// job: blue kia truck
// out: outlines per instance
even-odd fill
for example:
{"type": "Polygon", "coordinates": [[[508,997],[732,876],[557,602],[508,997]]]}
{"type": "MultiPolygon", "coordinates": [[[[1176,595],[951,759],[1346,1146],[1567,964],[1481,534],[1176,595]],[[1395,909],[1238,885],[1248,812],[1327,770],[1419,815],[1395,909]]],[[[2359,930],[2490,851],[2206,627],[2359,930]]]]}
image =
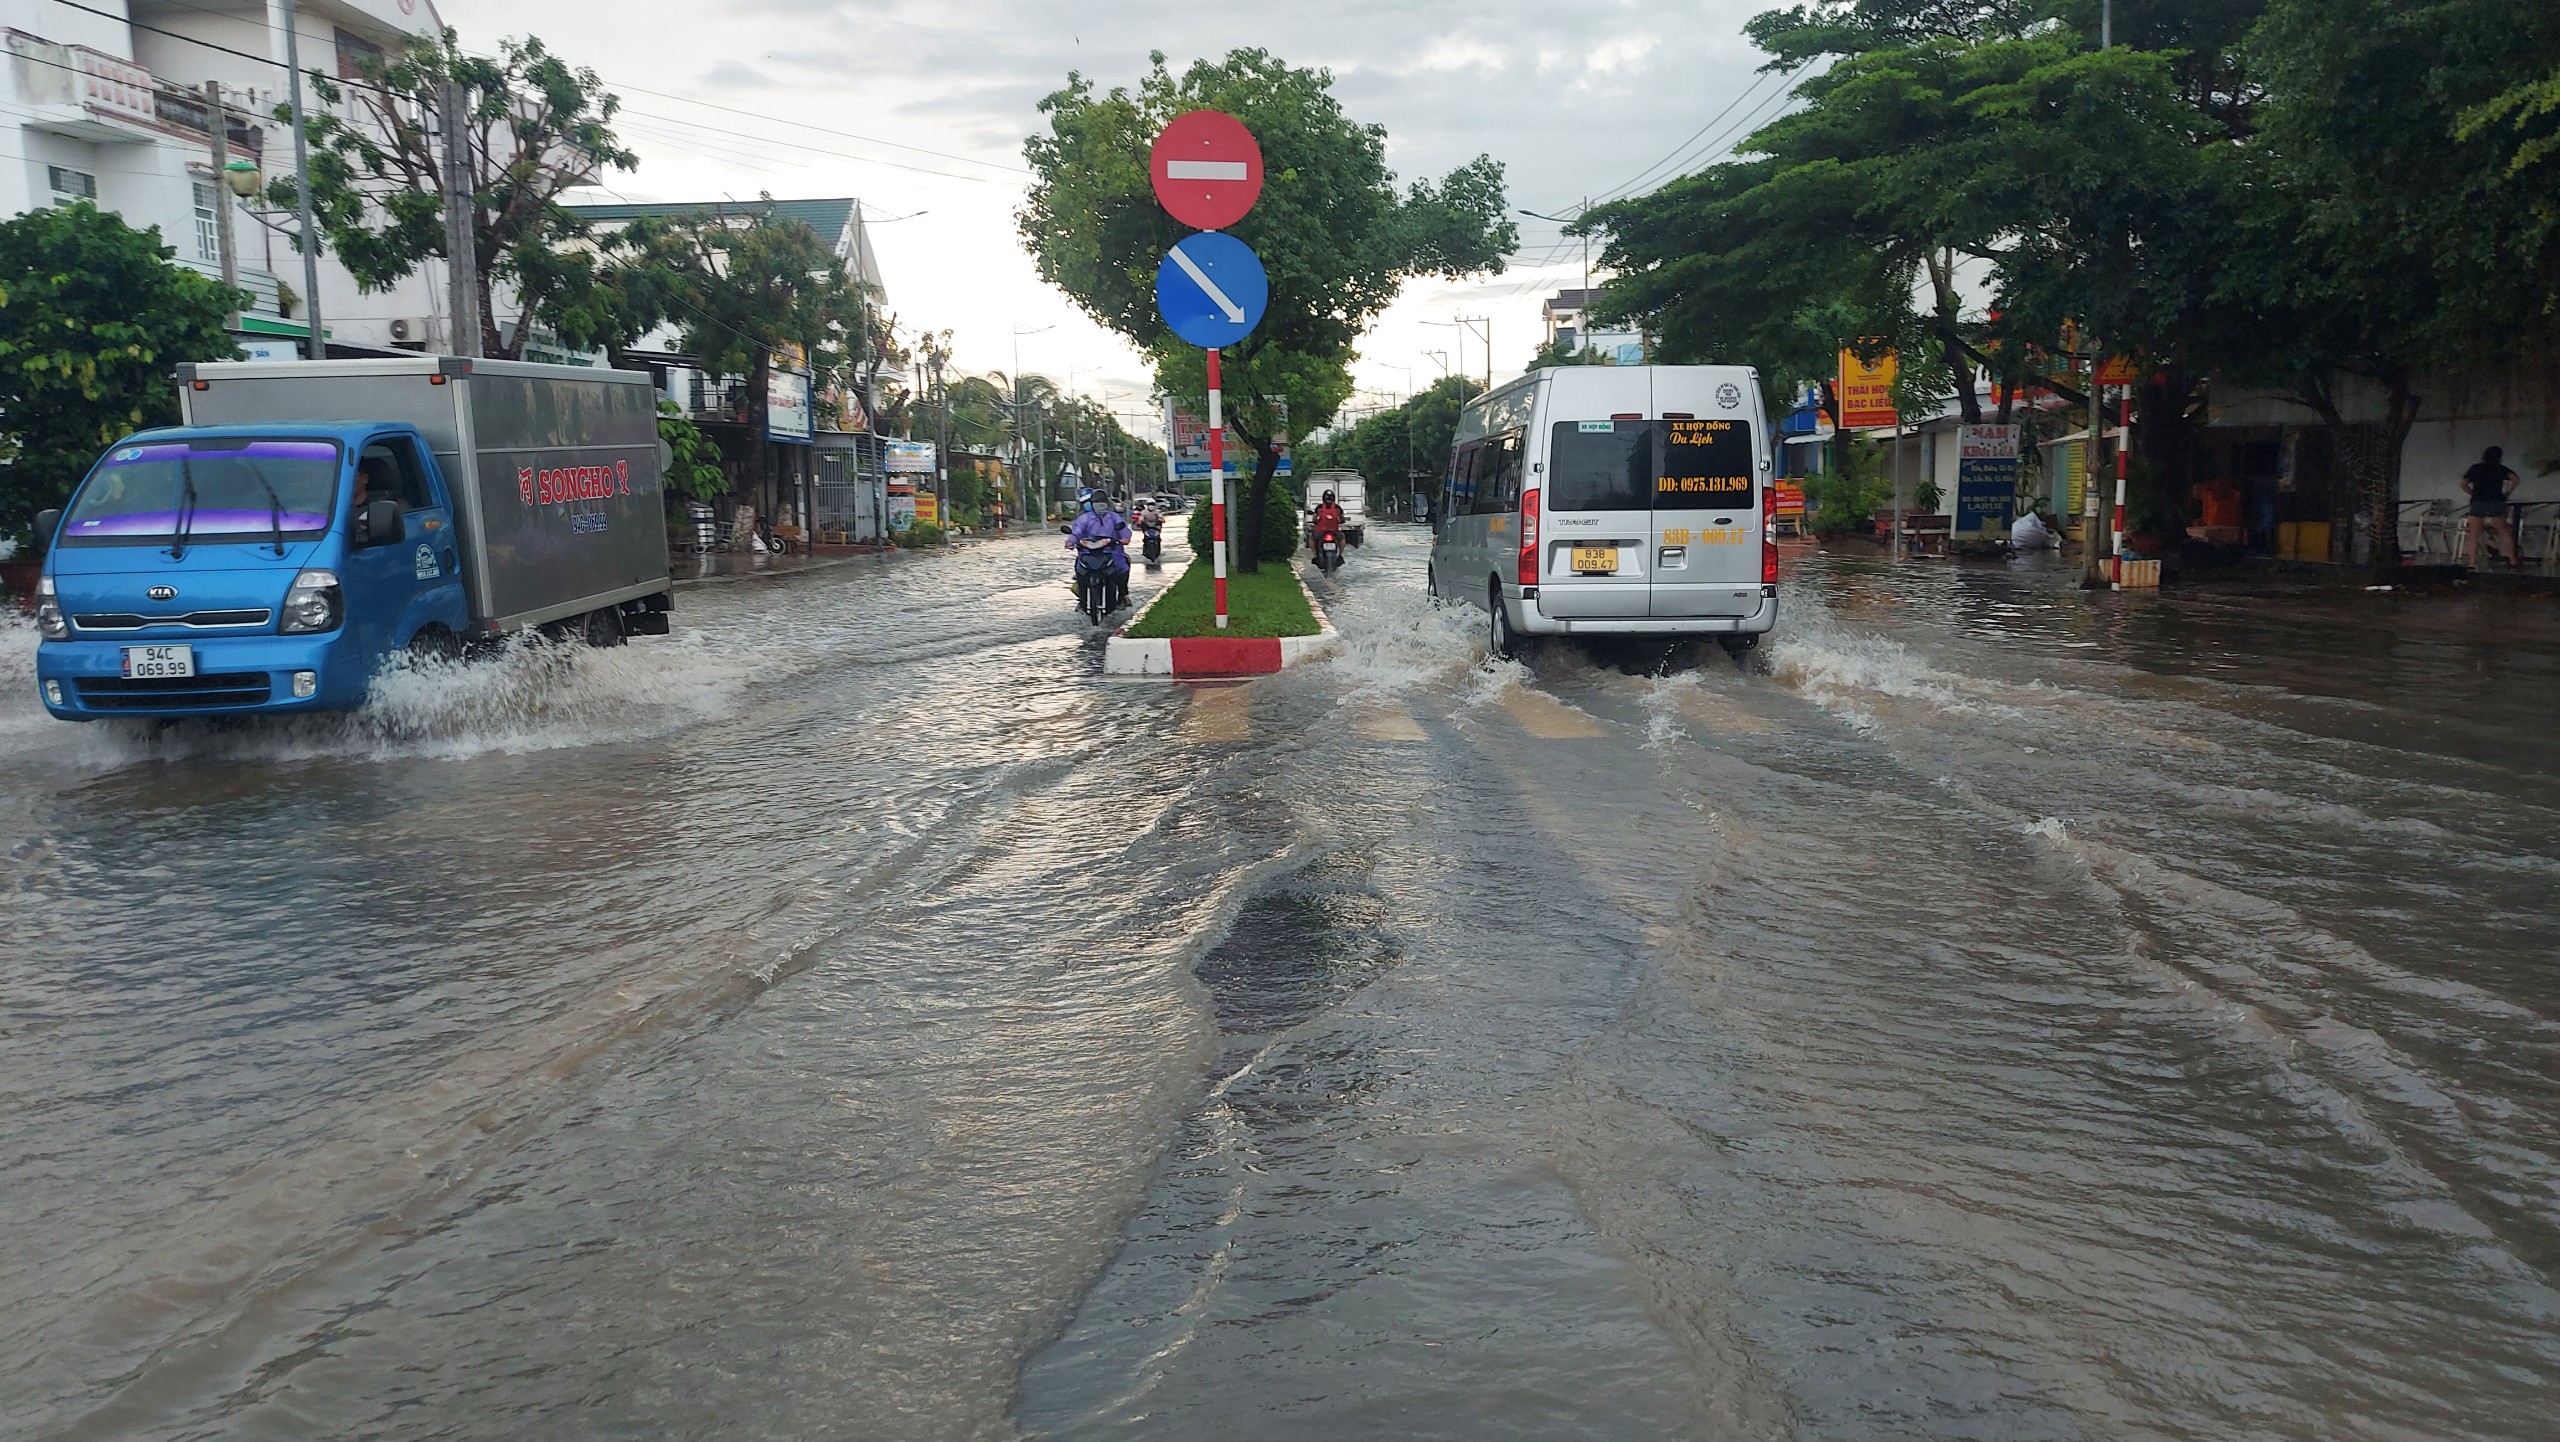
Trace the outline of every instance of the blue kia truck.
{"type": "Polygon", "coordinates": [[[203,363],[178,367],[183,424],[130,435],[105,451],[63,509],[37,518],[45,559],[38,586],[37,683],[49,712],[63,719],[240,715],[357,709],[386,661],[405,652],[449,656],[529,627],[603,646],[668,630],[671,594],[654,389],[646,372],[420,356],[414,359],[203,363]]]}

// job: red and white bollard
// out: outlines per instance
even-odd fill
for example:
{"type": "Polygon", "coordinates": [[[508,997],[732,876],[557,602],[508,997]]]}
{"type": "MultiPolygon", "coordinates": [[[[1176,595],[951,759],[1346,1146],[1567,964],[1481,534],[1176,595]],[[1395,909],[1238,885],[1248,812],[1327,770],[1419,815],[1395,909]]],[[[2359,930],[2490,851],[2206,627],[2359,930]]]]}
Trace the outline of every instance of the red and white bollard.
{"type": "Polygon", "coordinates": [[[1228,627],[1228,569],[1226,509],[1227,481],[1224,464],[1222,397],[1219,349],[1212,347],[1205,350],[1208,400],[1214,608],[1216,629],[1228,627]]]}

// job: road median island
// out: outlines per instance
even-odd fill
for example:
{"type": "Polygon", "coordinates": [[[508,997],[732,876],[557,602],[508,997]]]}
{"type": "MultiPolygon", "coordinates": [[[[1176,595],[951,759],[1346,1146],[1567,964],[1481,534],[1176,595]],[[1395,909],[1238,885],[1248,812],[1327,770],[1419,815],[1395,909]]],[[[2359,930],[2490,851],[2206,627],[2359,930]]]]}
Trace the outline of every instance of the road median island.
{"type": "Polygon", "coordinates": [[[1290,565],[1270,562],[1256,572],[1229,576],[1229,626],[1222,631],[1215,626],[1211,566],[1205,561],[1196,561],[1106,645],[1106,674],[1184,677],[1245,676],[1271,673],[1329,646],[1337,635],[1290,565]]]}

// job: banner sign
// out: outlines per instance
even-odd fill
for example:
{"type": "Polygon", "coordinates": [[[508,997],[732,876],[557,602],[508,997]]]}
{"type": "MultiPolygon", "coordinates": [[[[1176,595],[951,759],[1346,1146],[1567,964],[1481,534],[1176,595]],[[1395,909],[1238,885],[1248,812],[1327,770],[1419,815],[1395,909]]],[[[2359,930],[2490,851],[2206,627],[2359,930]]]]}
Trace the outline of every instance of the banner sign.
{"type": "Polygon", "coordinates": [[[1952,528],[1954,534],[2005,532],[2010,522],[2019,472],[2020,426],[1987,425],[1961,425],[1957,428],[1958,450],[1957,506],[1952,528]]]}
{"type": "Polygon", "coordinates": [[[894,484],[887,487],[887,522],[891,530],[904,530],[916,521],[915,487],[894,484]]]}
{"type": "MultiPolygon", "coordinates": [[[[1170,410],[1170,451],[1174,475],[1177,479],[1206,478],[1209,474],[1209,433],[1204,414],[1176,404],[1170,410]]],[[[1250,473],[1252,452],[1231,426],[1227,430],[1224,448],[1231,473],[1250,473]]],[[[1284,447],[1276,474],[1283,477],[1292,476],[1294,468],[1285,448],[1285,436],[1278,442],[1284,447]]]]}
{"type": "Polygon", "coordinates": [[[936,446],[932,441],[888,440],[883,443],[884,468],[887,474],[930,477],[936,474],[936,446]]]}
{"type": "Polygon", "coordinates": [[[914,517],[918,523],[938,524],[938,497],[932,489],[919,488],[913,499],[914,517]]]}
{"type": "Polygon", "coordinates": [[[1807,508],[1804,489],[1800,483],[1782,480],[1775,483],[1774,490],[1775,513],[1779,516],[1801,517],[1807,508]]]}
{"type": "Polygon", "coordinates": [[[1896,426],[1899,417],[1890,394],[1898,373],[1898,358],[1888,351],[1871,366],[1861,361],[1855,349],[1842,349],[1839,359],[1839,392],[1842,427],[1856,429],[1896,426]]]}
{"type": "Polygon", "coordinates": [[[767,436],[770,441],[785,443],[810,443],[814,434],[811,379],[806,373],[776,369],[768,378],[767,411],[767,436]]]}

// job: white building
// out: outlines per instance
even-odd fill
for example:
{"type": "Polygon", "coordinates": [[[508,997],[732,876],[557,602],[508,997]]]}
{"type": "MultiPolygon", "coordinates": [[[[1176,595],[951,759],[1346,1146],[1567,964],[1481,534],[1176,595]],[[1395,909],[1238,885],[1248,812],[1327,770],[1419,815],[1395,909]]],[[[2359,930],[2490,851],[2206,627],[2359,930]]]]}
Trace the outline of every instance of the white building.
{"type": "MultiPolygon", "coordinates": [[[[227,193],[213,172],[205,81],[221,83],[232,154],[254,160],[269,177],[293,162],[290,129],[268,118],[283,98],[285,41],[281,7],[264,0],[81,0],[82,9],[54,0],[1,0],[0,120],[15,141],[0,164],[0,209],[11,215],[86,198],[138,228],[157,227],[179,262],[218,277],[215,206],[232,205],[240,283],[254,298],[241,327],[244,347],[285,357],[305,331],[302,262],[290,239],[227,193]]],[[[320,268],[321,321],[330,343],[369,348],[443,349],[444,269],[436,260],[384,293],[364,294],[324,251],[320,268]]],[[[361,55],[441,32],[434,0],[300,0],[297,30],[302,68],[351,77],[361,55]]],[[[266,218],[290,226],[290,215],[266,218]]]]}
{"type": "Polygon", "coordinates": [[[1599,300],[1604,292],[1597,288],[1567,288],[1546,299],[1542,308],[1546,343],[1567,353],[1596,353],[1612,364],[1639,365],[1644,363],[1643,339],[1637,332],[1620,329],[1592,330],[1584,323],[1587,310],[1599,300]]]}

